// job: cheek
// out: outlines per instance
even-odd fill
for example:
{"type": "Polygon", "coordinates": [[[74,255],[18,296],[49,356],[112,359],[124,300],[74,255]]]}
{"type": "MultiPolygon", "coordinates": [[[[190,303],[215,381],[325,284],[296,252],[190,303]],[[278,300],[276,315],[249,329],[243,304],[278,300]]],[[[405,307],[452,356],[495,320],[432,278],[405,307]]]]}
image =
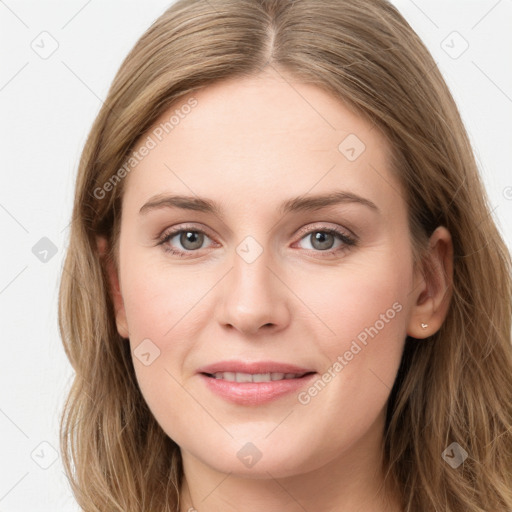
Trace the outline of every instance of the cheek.
{"type": "Polygon", "coordinates": [[[375,252],[364,264],[347,265],[339,274],[331,273],[322,288],[323,293],[310,294],[308,299],[328,330],[324,329],[325,335],[316,339],[326,361],[319,379],[299,397],[299,401],[312,417],[325,418],[327,414],[334,419],[342,417],[346,430],[338,430],[338,423],[334,420],[328,434],[333,440],[342,437],[348,432],[360,432],[371,425],[385,405],[397,374],[406,335],[408,305],[407,301],[411,283],[409,268],[412,263],[405,250],[404,257],[398,257],[390,251],[375,252]]]}
{"type": "Polygon", "coordinates": [[[172,415],[173,411],[192,410],[195,406],[182,387],[184,372],[183,364],[187,361],[187,356],[194,347],[194,341],[211,317],[207,295],[218,280],[217,274],[205,272],[205,269],[195,271],[189,267],[185,270],[176,265],[173,269],[164,263],[151,263],[135,256],[130,256],[124,260],[123,289],[123,297],[130,335],[130,343],[136,376],[141,390],[150,408],[156,417],[172,415]],[[173,396],[173,407],[169,409],[169,399],[173,396]]]}
{"type": "MultiPolygon", "coordinates": [[[[190,275],[180,271],[140,262],[127,261],[123,292],[126,313],[130,334],[130,343],[136,378],[143,396],[154,417],[172,438],[179,432],[186,432],[190,426],[181,411],[192,411],[199,416],[197,405],[186,392],[183,385],[182,362],[186,360],[194,334],[190,330],[196,323],[200,306],[197,301],[205,292],[201,290],[206,284],[191,286],[190,275]],[[137,272],[130,272],[130,268],[138,268],[137,272]]],[[[180,434],[175,437],[181,439],[180,434]]]]}
{"type": "Polygon", "coordinates": [[[195,272],[189,269],[184,270],[177,267],[173,269],[161,264],[149,265],[145,262],[135,262],[127,267],[123,289],[123,295],[126,314],[130,331],[135,337],[153,337],[159,341],[172,336],[173,332],[182,331],[185,326],[190,325],[190,314],[195,318],[201,311],[201,298],[213,285],[205,274],[204,270],[195,272]],[[138,269],[134,273],[131,269],[138,269]]]}
{"type": "Polygon", "coordinates": [[[379,331],[379,339],[401,340],[401,334],[405,332],[408,294],[411,284],[411,274],[408,270],[411,263],[407,257],[399,258],[391,250],[376,250],[359,259],[355,258],[345,265],[325,271],[323,276],[318,273],[295,278],[294,290],[307,306],[317,317],[316,323],[322,346],[331,356],[350,345],[350,341],[358,337],[364,342],[366,329],[375,325],[379,331]]]}

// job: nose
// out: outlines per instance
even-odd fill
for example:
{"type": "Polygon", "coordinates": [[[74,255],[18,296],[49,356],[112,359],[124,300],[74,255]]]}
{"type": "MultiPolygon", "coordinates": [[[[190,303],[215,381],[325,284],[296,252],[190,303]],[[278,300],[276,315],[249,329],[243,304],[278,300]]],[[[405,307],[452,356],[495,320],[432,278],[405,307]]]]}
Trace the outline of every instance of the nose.
{"type": "Polygon", "coordinates": [[[291,294],[285,283],[284,278],[264,251],[256,260],[249,263],[235,253],[233,263],[233,268],[226,277],[220,292],[218,311],[217,315],[219,323],[225,328],[235,329],[246,335],[252,335],[262,331],[266,333],[280,331],[288,325],[290,317],[289,298],[291,294]]]}

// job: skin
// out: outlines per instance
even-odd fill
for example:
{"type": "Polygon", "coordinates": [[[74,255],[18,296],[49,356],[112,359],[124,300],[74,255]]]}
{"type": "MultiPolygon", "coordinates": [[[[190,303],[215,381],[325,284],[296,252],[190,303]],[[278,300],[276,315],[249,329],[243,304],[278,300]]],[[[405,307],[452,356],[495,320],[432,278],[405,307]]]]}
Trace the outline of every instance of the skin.
{"type": "MultiPolygon", "coordinates": [[[[306,510],[399,511],[396,489],[384,488],[381,453],[386,404],[397,373],[406,335],[422,340],[438,330],[446,315],[450,296],[453,250],[449,232],[440,226],[431,237],[429,257],[435,270],[425,277],[413,263],[404,192],[388,166],[389,145],[378,129],[346,108],[339,100],[318,88],[268,70],[256,77],[232,79],[193,93],[199,104],[125,177],[119,252],[119,272],[109,267],[118,330],[134,350],[147,338],[161,351],[148,367],[133,357],[138,384],[160,427],[181,447],[185,474],[180,511],[301,511],[306,510]],[[373,325],[397,302],[401,308],[307,405],[299,402],[295,392],[260,406],[233,405],[209,391],[196,372],[200,366],[225,359],[274,360],[317,370],[319,377],[341,357],[365,328],[373,325]],[[331,192],[335,190],[349,191],[373,202],[380,212],[358,203],[337,204],[318,210],[280,214],[277,207],[288,198],[331,192]],[[220,203],[223,215],[166,207],[140,214],[139,210],[152,196],[165,193],[205,197],[220,203]],[[208,233],[199,249],[189,250],[183,259],[164,251],[164,245],[157,245],[158,235],[185,224],[185,230],[202,229],[208,233]],[[334,227],[358,237],[357,246],[346,246],[337,237],[326,239],[341,251],[329,255],[313,240],[312,232],[334,227]],[[348,134],[356,134],[367,148],[352,162],[337,148],[348,134]],[[235,251],[247,236],[253,237],[264,251],[250,264],[235,251]],[[246,468],[236,454],[249,441],[263,454],[255,465],[246,468]]],[[[194,244],[181,244],[179,234],[166,244],[184,252],[194,244]]],[[[98,239],[100,250],[105,251],[105,240],[98,239]]],[[[156,124],[170,117],[167,112],[156,124]]]]}

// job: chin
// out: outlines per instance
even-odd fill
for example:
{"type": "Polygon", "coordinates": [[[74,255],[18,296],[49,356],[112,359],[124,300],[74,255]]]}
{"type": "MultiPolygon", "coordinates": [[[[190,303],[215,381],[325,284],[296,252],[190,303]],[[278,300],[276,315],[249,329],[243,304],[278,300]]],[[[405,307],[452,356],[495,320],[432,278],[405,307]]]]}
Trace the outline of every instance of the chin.
{"type": "MultiPolygon", "coordinates": [[[[187,451],[202,462],[216,471],[244,478],[267,479],[271,476],[275,478],[283,478],[305,473],[318,467],[325,465],[328,461],[328,454],[321,457],[312,453],[308,455],[304,450],[305,444],[299,441],[295,445],[291,445],[288,438],[287,443],[272,434],[266,439],[262,438],[251,441],[246,441],[239,439],[231,439],[225,444],[221,445],[218,439],[205,442],[203,446],[187,451]],[[216,449],[212,450],[213,445],[216,449]]],[[[243,436],[246,440],[251,438],[243,436]]]]}

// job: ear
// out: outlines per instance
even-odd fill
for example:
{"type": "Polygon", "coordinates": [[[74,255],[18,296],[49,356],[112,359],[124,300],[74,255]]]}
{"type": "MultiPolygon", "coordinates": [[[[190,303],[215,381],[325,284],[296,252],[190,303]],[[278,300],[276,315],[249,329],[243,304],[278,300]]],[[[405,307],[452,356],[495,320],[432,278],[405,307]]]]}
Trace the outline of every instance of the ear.
{"type": "Polygon", "coordinates": [[[116,317],[116,324],[119,335],[123,338],[129,338],[129,336],[125,309],[120,288],[118,275],[114,264],[108,256],[108,250],[109,248],[107,239],[101,236],[97,236],[96,239],[97,248],[103,265],[106,271],[108,277],[110,294],[112,298],[116,317]]]}
{"type": "Polygon", "coordinates": [[[412,311],[407,331],[408,336],[420,339],[433,335],[438,331],[446,317],[452,296],[453,274],[453,247],[451,235],[445,227],[439,225],[430,237],[428,253],[423,261],[423,265],[419,265],[415,272],[413,293],[414,297],[412,311]]]}

